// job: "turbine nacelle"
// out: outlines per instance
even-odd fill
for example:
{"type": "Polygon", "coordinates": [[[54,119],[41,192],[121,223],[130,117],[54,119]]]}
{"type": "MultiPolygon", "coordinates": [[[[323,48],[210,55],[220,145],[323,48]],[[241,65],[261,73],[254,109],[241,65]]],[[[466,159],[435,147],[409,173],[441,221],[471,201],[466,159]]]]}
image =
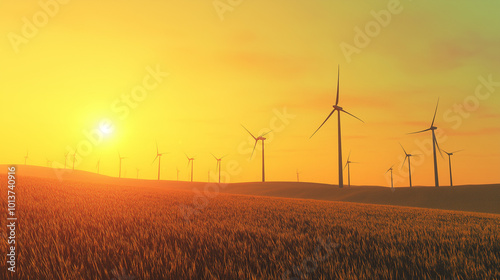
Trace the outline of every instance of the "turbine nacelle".
{"type": "Polygon", "coordinates": [[[337,105],[333,105],[332,107],[336,110],[341,111],[343,111],[343,108],[337,105]]]}

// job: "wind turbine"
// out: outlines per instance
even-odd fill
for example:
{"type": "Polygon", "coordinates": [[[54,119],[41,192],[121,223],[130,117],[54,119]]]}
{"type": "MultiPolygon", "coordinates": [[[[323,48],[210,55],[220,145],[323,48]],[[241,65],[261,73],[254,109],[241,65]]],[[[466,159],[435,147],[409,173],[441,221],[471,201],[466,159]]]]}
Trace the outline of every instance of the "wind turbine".
{"type": "Polygon", "coordinates": [[[28,150],[26,154],[24,157],[25,160],[24,165],[27,165],[28,154],[28,150]]]}
{"type": "Polygon", "coordinates": [[[299,178],[299,174],[300,174],[298,170],[299,169],[296,170],[297,182],[300,182],[299,178]]]}
{"type": "Polygon", "coordinates": [[[54,161],[47,159],[49,158],[46,158],[47,166],[50,167],[52,166],[52,162],[54,161]]]}
{"type": "Polygon", "coordinates": [[[216,164],[216,173],[218,170],[218,181],[220,185],[221,177],[221,161],[224,157],[228,156],[226,155],[220,158],[218,158],[214,155],[212,153],[212,155],[215,159],[217,161],[216,164]]]}
{"type": "Polygon", "coordinates": [[[358,163],[357,162],[353,162],[349,160],[350,158],[350,154],[352,153],[349,153],[347,161],[345,167],[344,165],[344,170],[347,166],[348,172],[348,185],[350,188],[350,164],[354,163],[358,163]]]}
{"type": "Polygon", "coordinates": [[[126,159],[126,157],[122,157],[119,152],[119,178],[121,178],[121,174],[122,160],[125,159],[126,159]]]}
{"type": "MultiPolygon", "coordinates": [[[[405,158],[401,168],[403,168],[407,158],[408,160],[409,177],[409,181],[410,187],[412,187],[411,170],[411,157],[414,156],[418,156],[418,154],[415,154],[415,155],[407,153],[403,146],[400,144],[405,154],[405,158]]],[[[392,175],[392,172],[391,173],[392,175]]]]}
{"type": "Polygon", "coordinates": [[[338,106],[339,102],[339,78],[340,66],[338,69],[338,77],[337,90],[336,101],[332,108],[334,108],[325,120],[319,127],[310,137],[311,139],[328,120],[336,110],[338,113],[338,159],[339,181],[339,187],[342,188],[343,186],[343,171],[342,167],[343,163],[342,158],[341,132],[341,123],[340,118],[341,112],[343,112],[359,120],[364,123],[361,119],[346,111],[342,108],[343,107],[338,106]]]}
{"type": "Polygon", "coordinates": [[[432,133],[433,150],[434,170],[435,187],[439,187],[439,182],[438,173],[437,162],[436,145],[442,157],[441,149],[440,149],[436,139],[435,132],[437,128],[434,124],[437,111],[439,103],[439,97],[438,99],[433,119],[431,124],[430,127],[424,130],[419,131],[408,134],[415,134],[425,132],[430,130],[432,133]]]}
{"type": "Polygon", "coordinates": [[[136,178],[139,179],[139,173],[140,169],[138,168],[136,168],[137,176],[136,178]]]}
{"type": "Polygon", "coordinates": [[[394,189],[393,184],[393,166],[395,165],[392,165],[386,172],[385,174],[390,171],[391,177],[391,189],[394,189]]]}
{"type": "Polygon", "coordinates": [[[97,174],[99,174],[100,162],[100,158],[99,158],[96,165],[97,170],[97,174]]]}
{"type": "Polygon", "coordinates": [[[153,163],[155,162],[158,157],[158,182],[160,179],[160,174],[161,160],[161,156],[167,153],[159,153],[158,145],[156,142],[156,148],[157,152],[156,156],[153,161],[153,163]]]}
{"type": "Polygon", "coordinates": [[[194,162],[195,158],[193,157],[194,158],[190,158],[186,153],[186,156],[188,160],[188,168],[191,163],[191,182],[193,182],[193,176],[194,166],[194,162]]]}
{"type": "Polygon", "coordinates": [[[443,150],[448,156],[449,160],[449,164],[450,180],[450,186],[453,187],[452,173],[451,156],[458,152],[462,151],[464,150],[459,150],[452,152],[449,153],[443,150]]]}
{"type": "Polygon", "coordinates": [[[247,129],[242,125],[242,126],[252,137],[255,141],[255,143],[254,148],[253,148],[251,157],[252,157],[255,150],[257,144],[260,139],[262,142],[262,182],[265,182],[265,163],[264,142],[266,139],[267,138],[263,137],[273,131],[272,130],[262,134],[260,136],[256,137],[247,129]]]}

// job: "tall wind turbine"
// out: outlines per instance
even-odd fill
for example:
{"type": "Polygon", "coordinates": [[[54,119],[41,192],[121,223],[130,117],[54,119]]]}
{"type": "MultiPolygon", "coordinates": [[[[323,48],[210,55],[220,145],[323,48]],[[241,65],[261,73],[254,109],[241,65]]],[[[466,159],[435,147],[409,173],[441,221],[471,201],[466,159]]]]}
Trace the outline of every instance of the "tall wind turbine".
{"type": "Polygon", "coordinates": [[[430,127],[424,130],[419,131],[408,134],[415,134],[425,132],[430,130],[432,133],[433,150],[434,170],[435,187],[439,187],[438,169],[437,164],[437,160],[436,147],[437,147],[442,157],[441,149],[440,149],[436,139],[435,132],[437,128],[434,124],[437,111],[439,103],[439,97],[437,103],[435,110],[434,116],[432,121],[430,127]]]}
{"type": "Polygon", "coordinates": [[[403,168],[407,158],[408,160],[409,178],[409,182],[411,188],[412,186],[411,169],[411,157],[414,156],[418,156],[416,153],[415,155],[407,153],[403,146],[400,144],[405,154],[405,158],[401,168],[403,168]]]}
{"type": "Polygon", "coordinates": [[[212,153],[212,155],[216,161],[216,172],[218,172],[218,181],[220,185],[221,177],[221,161],[224,157],[228,156],[226,155],[220,158],[218,158],[214,155],[212,153]]]}
{"type": "Polygon", "coordinates": [[[47,166],[50,167],[52,166],[52,162],[54,161],[47,159],[49,158],[46,158],[47,166]]]}
{"type": "Polygon", "coordinates": [[[121,174],[122,160],[125,159],[126,159],[126,157],[122,157],[119,152],[119,178],[121,178],[121,174]]]}
{"type": "Polygon", "coordinates": [[[350,153],[349,153],[347,161],[345,167],[344,165],[344,170],[347,166],[348,172],[348,185],[350,188],[350,164],[355,163],[356,163],[358,162],[354,162],[350,161],[350,153]]]}
{"type": "Polygon", "coordinates": [[[26,154],[24,157],[25,161],[24,160],[24,165],[27,165],[28,154],[28,150],[26,154]]]}
{"type": "Polygon", "coordinates": [[[191,182],[193,182],[193,176],[194,166],[194,162],[195,158],[194,157],[190,158],[186,153],[186,156],[188,160],[188,168],[191,163],[191,182]]]}
{"type": "Polygon", "coordinates": [[[319,127],[311,136],[310,138],[312,138],[327,121],[332,115],[336,110],[338,113],[338,159],[339,181],[339,187],[342,188],[343,186],[343,171],[342,167],[343,163],[342,158],[341,132],[341,123],[340,118],[341,112],[343,112],[363,122],[361,119],[346,111],[342,108],[343,107],[338,106],[339,102],[339,80],[340,66],[338,69],[338,77],[337,90],[336,101],[332,108],[334,108],[325,120],[319,127]]]}
{"type": "Polygon", "coordinates": [[[99,174],[100,164],[100,158],[99,158],[96,165],[97,170],[97,174],[99,174]]]}
{"type": "Polygon", "coordinates": [[[299,174],[300,174],[298,170],[299,169],[296,170],[297,182],[300,182],[299,178],[299,174]]]}
{"type": "Polygon", "coordinates": [[[257,144],[260,139],[262,142],[262,182],[265,182],[265,159],[264,146],[264,142],[266,139],[267,138],[263,137],[273,131],[272,130],[262,134],[260,136],[256,137],[247,129],[242,125],[242,126],[252,137],[255,141],[255,143],[254,148],[253,148],[251,157],[252,157],[255,150],[257,144]]]}
{"type": "Polygon", "coordinates": [[[450,181],[450,186],[453,187],[452,171],[451,156],[458,152],[463,151],[464,150],[460,150],[452,152],[449,153],[443,150],[448,156],[449,160],[449,165],[450,181]]]}
{"type": "Polygon", "coordinates": [[[156,142],[156,152],[157,150],[156,156],[153,161],[153,164],[158,158],[158,182],[160,179],[160,174],[161,160],[161,156],[167,153],[159,153],[158,145],[156,142]]]}
{"type": "Polygon", "coordinates": [[[394,189],[393,184],[393,166],[395,165],[393,165],[386,171],[386,175],[390,170],[391,178],[391,189],[394,189]]]}

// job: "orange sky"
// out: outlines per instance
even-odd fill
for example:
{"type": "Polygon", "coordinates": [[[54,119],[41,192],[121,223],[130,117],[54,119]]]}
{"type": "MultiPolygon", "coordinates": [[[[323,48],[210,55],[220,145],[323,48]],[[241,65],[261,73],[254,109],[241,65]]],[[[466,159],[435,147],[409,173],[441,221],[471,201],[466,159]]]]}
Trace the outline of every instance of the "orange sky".
{"type": "MultiPolygon", "coordinates": [[[[406,169],[401,170],[403,155],[399,142],[409,151],[424,155],[414,159],[413,185],[433,185],[432,160],[423,143],[430,140],[430,133],[409,136],[405,133],[428,128],[437,98],[441,100],[436,122],[441,147],[446,150],[464,150],[453,157],[455,184],[480,183],[499,183],[500,147],[500,73],[498,69],[500,43],[498,39],[500,20],[497,15],[500,5],[496,1],[443,3],[432,1],[335,1],[224,1],[56,1],[0,1],[0,91],[3,98],[0,111],[3,129],[0,164],[23,163],[25,152],[29,150],[28,164],[46,166],[47,159],[64,164],[64,152],[79,147],[77,169],[95,172],[97,160],[101,157],[101,174],[118,176],[118,152],[127,157],[123,163],[124,176],[134,178],[139,167],[141,178],[156,178],[155,141],[159,144],[161,152],[169,152],[162,158],[162,179],[175,179],[178,167],[182,181],[189,178],[185,153],[195,157],[195,180],[204,181],[217,164],[210,154],[225,155],[223,170],[229,173],[231,182],[260,180],[260,148],[249,161],[253,143],[240,124],[256,133],[274,129],[266,143],[266,178],[271,181],[296,180],[297,168],[303,181],[337,183],[337,161],[336,118],[332,118],[313,138],[308,138],[331,111],[335,96],[337,65],[341,64],[340,83],[340,106],[364,120],[364,124],[346,115],[342,117],[344,163],[350,150],[351,160],[359,162],[351,168],[352,184],[389,185],[384,173],[394,163],[396,186],[407,186],[406,169]],[[114,130],[95,143],[88,142],[86,134],[95,132],[103,120],[111,120],[114,130]]],[[[441,185],[448,185],[447,159],[438,158],[441,185]]]]}

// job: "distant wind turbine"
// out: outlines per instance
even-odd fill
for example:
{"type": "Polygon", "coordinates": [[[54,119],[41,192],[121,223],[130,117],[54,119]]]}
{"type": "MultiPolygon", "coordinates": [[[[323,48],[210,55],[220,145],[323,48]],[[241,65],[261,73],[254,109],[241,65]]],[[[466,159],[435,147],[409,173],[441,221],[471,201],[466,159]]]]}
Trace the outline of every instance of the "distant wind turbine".
{"type": "Polygon", "coordinates": [[[97,174],[99,174],[100,164],[100,158],[99,158],[96,165],[97,170],[97,174]]]}
{"type": "MultiPolygon", "coordinates": [[[[405,158],[401,168],[403,168],[407,158],[408,160],[409,178],[409,184],[411,188],[412,186],[411,169],[411,157],[414,156],[418,156],[418,154],[415,154],[415,155],[407,153],[403,146],[400,144],[405,154],[405,158]]],[[[391,173],[392,175],[392,172],[391,173]]]]}
{"type": "Polygon", "coordinates": [[[223,158],[227,156],[227,155],[224,156],[220,158],[218,158],[214,155],[212,153],[212,155],[216,161],[216,172],[218,172],[218,182],[220,185],[221,177],[221,162],[223,158]]]}
{"type": "Polygon", "coordinates": [[[265,182],[265,159],[264,146],[264,142],[266,139],[264,136],[268,134],[273,131],[269,131],[260,135],[261,136],[256,137],[245,127],[242,124],[242,126],[252,137],[255,141],[255,143],[254,148],[253,148],[251,157],[252,157],[255,150],[257,144],[260,139],[262,142],[262,182],[265,182]]]}
{"type": "Polygon", "coordinates": [[[439,97],[437,103],[435,110],[434,116],[432,121],[430,127],[424,130],[419,131],[408,134],[415,134],[425,132],[430,130],[432,133],[433,150],[434,170],[435,187],[439,187],[438,169],[437,164],[437,160],[436,147],[437,147],[442,156],[441,150],[439,147],[437,140],[436,141],[435,131],[437,128],[434,124],[437,111],[439,103],[439,97]]]}
{"type": "Polygon", "coordinates": [[[186,153],[186,156],[188,160],[188,168],[191,163],[191,182],[193,182],[193,176],[194,166],[194,162],[195,158],[194,157],[190,158],[186,153]]]}
{"type": "Polygon", "coordinates": [[[450,181],[450,186],[453,187],[452,171],[451,156],[458,152],[463,151],[464,150],[459,150],[452,152],[449,153],[443,150],[448,156],[449,160],[449,165],[450,181]]]}
{"type": "Polygon", "coordinates": [[[160,179],[160,174],[161,160],[161,156],[167,153],[159,153],[158,145],[156,142],[156,156],[153,161],[153,164],[158,158],[158,182],[160,179]]]}
{"type": "Polygon", "coordinates": [[[343,107],[338,106],[339,102],[339,78],[340,66],[338,69],[338,75],[337,92],[335,105],[333,105],[333,109],[334,108],[325,120],[319,127],[310,137],[311,139],[328,120],[336,110],[338,113],[338,159],[339,181],[339,187],[342,188],[343,186],[343,171],[342,167],[343,163],[342,158],[341,132],[341,123],[340,118],[341,112],[345,113],[363,122],[361,119],[346,111],[342,108],[343,107]]]}
{"type": "Polygon", "coordinates": [[[52,166],[52,162],[54,161],[47,159],[49,158],[46,158],[47,166],[50,167],[52,166]]]}
{"type": "Polygon", "coordinates": [[[386,171],[386,175],[390,170],[391,178],[391,189],[395,188],[393,186],[393,166],[395,165],[393,165],[386,171]]]}
{"type": "Polygon", "coordinates": [[[27,165],[27,159],[29,158],[28,155],[28,150],[26,154],[24,157],[25,161],[24,160],[24,165],[27,165]]]}
{"type": "Polygon", "coordinates": [[[352,153],[349,153],[347,161],[345,167],[344,165],[344,170],[347,166],[348,172],[348,185],[350,188],[350,164],[355,163],[356,163],[358,162],[354,162],[350,161],[350,154],[352,153]]]}
{"type": "Polygon", "coordinates": [[[299,174],[300,174],[298,170],[299,169],[296,170],[297,182],[300,182],[299,178],[299,174]]]}
{"type": "Polygon", "coordinates": [[[126,159],[126,157],[122,157],[119,152],[119,178],[121,178],[122,161],[124,159],[126,159]]]}
{"type": "Polygon", "coordinates": [[[136,168],[137,175],[136,179],[139,179],[139,173],[140,169],[138,168],[136,168]]]}

